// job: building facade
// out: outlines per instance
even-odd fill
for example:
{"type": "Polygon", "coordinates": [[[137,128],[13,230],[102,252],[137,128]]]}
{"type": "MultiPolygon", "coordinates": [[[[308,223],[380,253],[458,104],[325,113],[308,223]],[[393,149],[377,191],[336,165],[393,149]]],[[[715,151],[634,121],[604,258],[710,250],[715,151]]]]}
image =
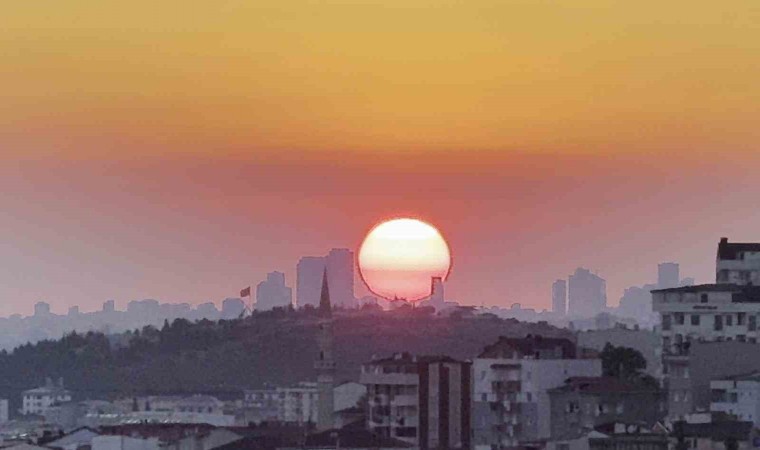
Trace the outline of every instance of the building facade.
{"type": "Polygon", "coordinates": [[[367,428],[383,437],[399,439],[421,449],[445,448],[450,449],[468,449],[471,445],[471,364],[440,356],[424,356],[416,357],[404,352],[385,359],[377,359],[362,366],[360,381],[367,386],[369,409],[367,421],[367,428]]]}
{"type": "Polygon", "coordinates": [[[601,360],[579,358],[576,346],[569,339],[545,338],[538,336],[530,336],[522,339],[503,338],[485,349],[473,362],[473,415],[474,447],[478,449],[488,449],[518,446],[522,443],[545,439],[550,436],[550,405],[549,390],[561,386],[569,377],[596,377],[602,374],[601,360]]]}
{"type": "Polygon", "coordinates": [[[752,373],[722,378],[710,382],[711,395],[710,412],[715,413],[723,413],[741,421],[752,422],[756,427],[760,425],[760,371],[752,373]]]}
{"type": "Polygon", "coordinates": [[[549,390],[551,409],[551,439],[573,439],[581,436],[597,427],[610,423],[637,423],[652,426],[666,415],[664,393],[655,386],[649,386],[638,383],[625,382],[613,377],[574,377],[567,380],[563,386],[549,390]]]}
{"type": "Polygon", "coordinates": [[[745,286],[725,284],[711,284],[652,291],[654,310],[660,314],[661,320],[660,330],[662,354],[662,368],[664,385],[669,393],[668,403],[669,417],[678,419],[692,412],[693,406],[692,387],[690,369],[690,353],[693,343],[730,341],[758,343],[758,322],[760,314],[760,286],[745,286]]]}

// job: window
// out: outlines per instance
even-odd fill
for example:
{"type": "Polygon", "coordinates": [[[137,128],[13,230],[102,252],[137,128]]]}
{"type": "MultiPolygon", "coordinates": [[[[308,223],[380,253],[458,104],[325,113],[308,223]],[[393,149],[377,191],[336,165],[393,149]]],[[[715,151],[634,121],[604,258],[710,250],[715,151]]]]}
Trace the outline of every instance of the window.
{"type": "Polygon", "coordinates": [[[483,393],[481,396],[481,401],[486,402],[487,400],[487,394],[483,393]]]}
{"type": "Polygon", "coordinates": [[[757,318],[754,314],[749,316],[748,326],[748,330],[751,331],[755,331],[757,328],[757,318]]]}
{"type": "Polygon", "coordinates": [[[746,342],[746,336],[744,335],[737,335],[736,337],[737,341],[742,342],[746,342]]]}
{"type": "Polygon", "coordinates": [[[698,314],[695,314],[691,315],[691,325],[695,326],[699,326],[700,324],[700,317],[698,314]]]}
{"type": "Polygon", "coordinates": [[[729,396],[729,401],[732,403],[737,403],[738,401],[738,394],[735,392],[731,392],[729,396]]]}
{"type": "Polygon", "coordinates": [[[746,313],[737,313],[737,325],[742,326],[746,325],[746,313]]]}
{"type": "Polygon", "coordinates": [[[733,326],[733,315],[729,314],[728,313],[725,317],[725,322],[726,326],[733,326]]]}
{"type": "Polygon", "coordinates": [[[701,303],[708,303],[708,294],[701,294],[700,299],[701,303]]]}
{"type": "Polygon", "coordinates": [[[715,315],[714,318],[714,329],[715,331],[719,331],[723,329],[723,316],[719,315],[715,315]]]}
{"type": "Polygon", "coordinates": [[[676,325],[684,325],[684,314],[682,313],[674,313],[676,325]]]}

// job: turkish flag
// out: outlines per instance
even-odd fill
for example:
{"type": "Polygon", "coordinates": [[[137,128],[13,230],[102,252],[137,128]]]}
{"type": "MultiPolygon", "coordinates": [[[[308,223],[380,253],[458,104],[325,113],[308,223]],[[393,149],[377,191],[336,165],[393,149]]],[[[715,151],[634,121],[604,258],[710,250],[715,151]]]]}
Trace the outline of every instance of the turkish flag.
{"type": "Polygon", "coordinates": [[[241,290],[240,293],[240,297],[250,297],[251,293],[251,289],[250,286],[246,288],[241,290]]]}

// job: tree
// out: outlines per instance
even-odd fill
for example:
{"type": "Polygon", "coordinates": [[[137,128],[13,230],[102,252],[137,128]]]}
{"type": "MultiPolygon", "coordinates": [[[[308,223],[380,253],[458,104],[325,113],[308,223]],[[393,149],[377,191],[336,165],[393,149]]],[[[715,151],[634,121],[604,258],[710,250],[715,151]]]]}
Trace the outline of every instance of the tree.
{"type": "Polygon", "coordinates": [[[603,373],[606,376],[610,376],[625,380],[636,380],[642,377],[647,364],[646,360],[640,352],[632,348],[624,347],[616,347],[607,342],[600,356],[602,361],[603,373]]]}

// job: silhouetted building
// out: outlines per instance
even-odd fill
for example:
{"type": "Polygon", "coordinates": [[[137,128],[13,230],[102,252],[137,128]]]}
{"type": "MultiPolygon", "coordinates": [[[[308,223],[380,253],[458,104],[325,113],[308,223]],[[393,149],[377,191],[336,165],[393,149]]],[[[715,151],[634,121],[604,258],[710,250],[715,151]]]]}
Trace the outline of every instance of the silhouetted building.
{"type": "Polygon", "coordinates": [[[302,307],[309,305],[316,307],[319,305],[322,278],[326,267],[326,261],[324,257],[307,256],[300,259],[297,265],[296,294],[296,302],[298,307],[302,307]]]}
{"type": "Polygon", "coordinates": [[[222,305],[221,318],[229,320],[238,318],[242,316],[245,310],[245,305],[241,298],[228,298],[223,301],[222,305]]]}
{"type": "Polygon", "coordinates": [[[284,273],[278,272],[272,272],[267,275],[267,279],[257,285],[256,294],[256,310],[260,311],[269,310],[275,307],[286,307],[292,305],[292,290],[285,285],[285,277],[284,273]]]}
{"type": "Polygon", "coordinates": [[[662,263],[658,265],[658,280],[657,284],[659,289],[665,289],[679,287],[680,283],[680,269],[677,263],[668,262],[666,263],[662,263]]]}
{"type": "Polygon", "coordinates": [[[105,302],[104,302],[102,307],[102,311],[108,313],[115,312],[115,301],[113,300],[109,300],[105,302]]]}
{"type": "Polygon", "coordinates": [[[331,301],[334,306],[349,307],[353,307],[357,304],[354,295],[354,253],[347,249],[332,249],[326,257],[326,265],[331,296],[331,301]]]}
{"type": "Polygon", "coordinates": [[[48,303],[44,302],[39,302],[35,304],[34,309],[34,316],[37,317],[46,317],[50,315],[50,306],[48,303]]]}
{"type": "Polygon", "coordinates": [[[556,280],[552,286],[552,311],[557,314],[561,315],[565,315],[567,312],[567,282],[564,280],[556,280]]]}
{"type": "Polygon", "coordinates": [[[583,268],[578,268],[569,278],[568,289],[569,299],[568,312],[572,315],[582,317],[592,317],[602,312],[606,309],[607,302],[606,293],[606,281],[600,277],[583,268]]]}
{"type": "Polygon", "coordinates": [[[79,306],[70,306],[68,310],[68,316],[76,316],[80,314],[79,306]]]}
{"type": "Polygon", "coordinates": [[[717,253],[716,272],[716,282],[720,284],[728,283],[742,285],[760,285],[760,243],[729,243],[728,238],[725,237],[720,240],[717,253]]]}
{"type": "Polygon", "coordinates": [[[367,388],[369,407],[367,422],[368,429],[381,437],[399,439],[422,449],[467,449],[471,447],[471,364],[442,356],[413,356],[404,352],[385,359],[377,359],[363,365],[360,380],[367,388]]]}

